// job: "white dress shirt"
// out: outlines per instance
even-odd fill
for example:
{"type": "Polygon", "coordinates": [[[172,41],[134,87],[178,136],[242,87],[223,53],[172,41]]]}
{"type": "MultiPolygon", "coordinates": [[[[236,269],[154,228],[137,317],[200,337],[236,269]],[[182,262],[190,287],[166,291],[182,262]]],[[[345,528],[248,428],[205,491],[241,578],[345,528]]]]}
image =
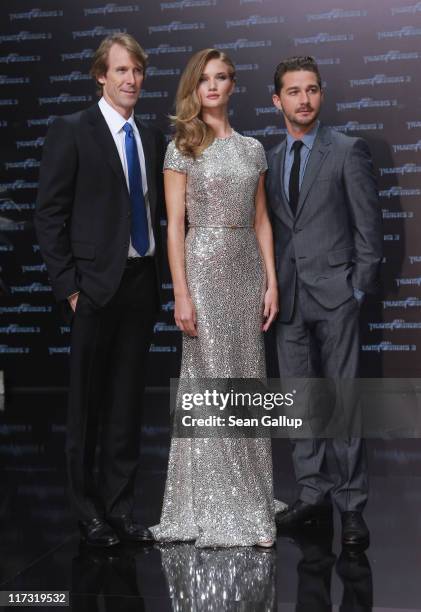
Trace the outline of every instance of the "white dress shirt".
{"type": "MultiPolygon", "coordinates": [[[[118,113],[102,96],[98,104],[101,111],[113,137],[122,165],[128,189],[129,191],[129,185],[128,168],[125,149],[125,134],[123,127],[126,122],[132,126],[136,141],[141,170],[141,176],[146,209],[149,233],[149,248],[144,256],[152,256],[155,252],[155,242],[152,227],[149,202],[145,160],[144,153],[140,136],[137,126],[134,120],[134,111],[128,120],[118,113]]],[[[140,257],[139,253],[134,248],[130,238],[130,243],[128,253],[128,257],[140,257]]]]}

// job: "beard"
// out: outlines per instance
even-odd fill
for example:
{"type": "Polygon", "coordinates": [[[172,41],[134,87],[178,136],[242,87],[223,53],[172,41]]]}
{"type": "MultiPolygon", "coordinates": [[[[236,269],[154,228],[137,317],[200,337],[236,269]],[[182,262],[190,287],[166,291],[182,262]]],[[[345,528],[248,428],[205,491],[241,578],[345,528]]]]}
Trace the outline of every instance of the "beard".
{"type": "Polygon", "coordinates": [[[308,107],[301,109],[295,113],[287,113],[283,111],[285,116],[291,124],[296,125],[302,127],[306,127],[314,123],[318,118],[320,112],[320,108],[317,112],[313,107],[308,107]],[[309,116],[305,117],[298,114],[298,112],[302,112],[305,111],[311,113],[309,116]]]}

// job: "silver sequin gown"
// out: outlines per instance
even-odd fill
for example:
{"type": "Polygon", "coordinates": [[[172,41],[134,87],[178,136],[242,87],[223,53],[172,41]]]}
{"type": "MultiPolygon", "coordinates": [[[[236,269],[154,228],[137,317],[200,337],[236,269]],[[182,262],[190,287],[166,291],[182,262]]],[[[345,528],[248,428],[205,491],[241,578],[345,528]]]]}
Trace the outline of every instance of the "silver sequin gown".
{"type": "MultiPolygon", "coordinates": [[[[192,338],[183,333],[182,361],[180,378],[264,378],[266,374],[263,335],[261,331],[264,293],[266,284],[264,264],[254,229],[255,197],[259,176],[267,167],[263,146],[256,140],[233,132],[229,138],[216,139],[196,161],[181,154],[172,141],[168,146],[164,167],[187,174],[186,205],[189,227],[185,242],[185,264],[187,281],[191,297],[196,308],[198,337],[192,338]]],[[[275,534],[271,447],[270,439],[218,438],[172,438],[166,484],[160,524],[151,529],[157,541],[194,541],[197,547],[222,546],[246,546],[273,539],[275,534]]]]}
{"type": "Polygon", "coordinates": [[[237,547],[213,549],[198,549],[191,544],[171,544],[161,547],[161,562],[167,581],[172,610],[178,612],[277,612],[276,592],[276,553],[274,549],[268,550],[263,554],[254,548],[248,547],[237,547]]]}

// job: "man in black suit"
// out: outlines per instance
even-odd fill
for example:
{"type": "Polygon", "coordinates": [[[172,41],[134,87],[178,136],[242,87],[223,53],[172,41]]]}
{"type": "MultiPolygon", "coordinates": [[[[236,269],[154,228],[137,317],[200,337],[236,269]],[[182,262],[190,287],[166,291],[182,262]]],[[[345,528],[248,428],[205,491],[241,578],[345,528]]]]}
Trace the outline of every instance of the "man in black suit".
{"type": "Polygon", "coordinates": [[[41,168],[35,222],[39,242],[56,299],[63,303],[72,317],[67,449],[68,472],[71,499],[78,518],[82,536],[90,545],[111,546],[121,541],[142,542],[152,539],[151,533],[132,519],[134,482],[138,461],[142,406],[147,358],[159,299],[160,218],[163,207],[162,171],[165,142],[161,133],[140,123],[133,113],[145,76],[146,54],[130,35],[120,33],[104,39],[96,52],[91,72],[102,92],[99,103],[83,111],[57,119],[48,131],[41,168]],[[95,454],[100,441],[99,478],[95,477],[95,454]]]}
{"type": "MultiPolygon", "coordinates": [[[[368,146],[363,139],[349,137],[320,124],[318,120],[323,98],[320,74],[316,63],[312,57],[294,57],[279,63],[275,73],[274,105],[283,113],[287,129],[287,138],[268,153],[267,191],[274,231],[277,273],[280,292],[280,310],[277,327],[277,343],[280,374],[285,377],[312,378],[319,376],[335,379],[355,379],[358,375],[359,349],[359,312],[365,294],[375,292],[382,253],[382,230],[375,175],[368,146]]],[[[332,513],[331,496],[341,513],[343,544],[368,543],[369,534],[362,516],[368,493],[367,469],[364,442],[344,432],[342,438],[332,440],[332,449],[338,465],[339,479],[335,486],[326,461],[326,440],[316,438],[293,440],[293,458],[297,481],[301,486],[300,497],[288,511],[277,517],[279,527],[291,527],[314,521],[329,521],[332,513]]]]}

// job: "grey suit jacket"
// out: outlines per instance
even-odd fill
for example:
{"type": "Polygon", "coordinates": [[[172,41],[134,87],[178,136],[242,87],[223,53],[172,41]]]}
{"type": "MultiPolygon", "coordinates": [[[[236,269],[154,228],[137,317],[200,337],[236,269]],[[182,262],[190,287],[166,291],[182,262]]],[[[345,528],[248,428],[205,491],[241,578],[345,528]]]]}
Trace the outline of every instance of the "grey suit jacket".
{"type": "Polygon", "coordinates": [[[266,178],[266,188],[270,213],[274,232],[276,264],[280,294],[280,308],[279,319],[284,322],[289,321],[293,314],[297,276],[314,298],[326,308],[333,309],[350,298],[355,287],[367,293],[374,293],[378,285],[377,279],[379,266],[382,256],[382,223],[375,176],[368,146],[363,139],[350,137],[321,125],[318,131],[307,165],[300,193],[296,216],[292,215],[285,193],[283,182],[283,171],[286,146],[286,140],[268,151],[268,172],[266,178]]]}

